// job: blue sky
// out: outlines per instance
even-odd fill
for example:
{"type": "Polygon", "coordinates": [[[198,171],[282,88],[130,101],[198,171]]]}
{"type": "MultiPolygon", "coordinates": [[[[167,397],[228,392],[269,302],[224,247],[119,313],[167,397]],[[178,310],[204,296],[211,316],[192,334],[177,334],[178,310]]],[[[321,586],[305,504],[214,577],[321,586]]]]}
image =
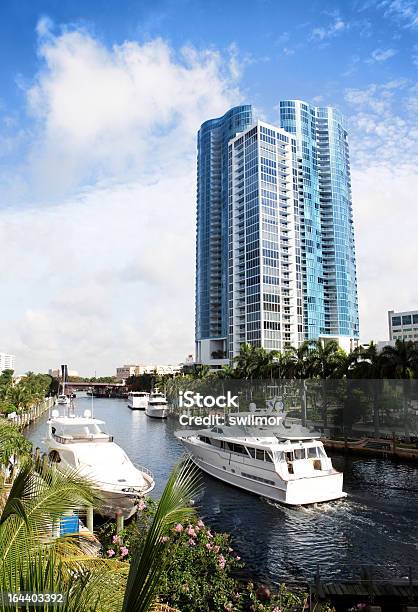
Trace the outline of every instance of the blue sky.
{"type": "Polygon", "coordinates": [[[275,123],[279,99],[300,98],[322,105],[337,105],[345,115],[350,133],[362,340],[387,338],[386,310],[417,308],[416,242],[418,216],[416,211],[418,124],[418,3],[413,0],[368,0],[279,2],[267,0],[248,2],[189,1],[117,2],[103,1],[30,1],[3,2],[0,11],[0,230],[4,264],[11,272],[4,281],[0,318],[0,349],[17,354],[18,369],[43,369],[67,360],[74,369],[110,372],[122,362],[176,363],[193,350],[195,134],[201,122],[242,101],[254,104],[261,116],[275,123]]]}
{"type": "Polygon", "coordinates": [[[56,30],[83,27],[109,47],[131,39],[142,43],[160,36],[176,50],[189,43],[198,49],[213,48],[224,52],[236,44],[238,57],[245,67],[240,86],[248,99],[264,109],[271,119],[275,118],[274,107],[279,97],[312,99],[321,97],[325,104],[337,104],[346,109],[343,92],[346,87],[362,88],[373,82],[410,77],[416,74],[418,53],[417,40],[418,4],[412,0],[359,0],[339,2],[320,1],[282,2],[271,0],[256,0],[252,2],[232,1],[228,2],[180,0],[166,1],[125,1],[121,3],[110,1],[25,1],[2,3],[0,33],[0,52],[3,59],[0,70],[0,83],[3,104],[24,108],[25,102],[15,79],[31,80],[39,67],[36,26],[41,16],[49,17],[56,25],[56,30]]]}

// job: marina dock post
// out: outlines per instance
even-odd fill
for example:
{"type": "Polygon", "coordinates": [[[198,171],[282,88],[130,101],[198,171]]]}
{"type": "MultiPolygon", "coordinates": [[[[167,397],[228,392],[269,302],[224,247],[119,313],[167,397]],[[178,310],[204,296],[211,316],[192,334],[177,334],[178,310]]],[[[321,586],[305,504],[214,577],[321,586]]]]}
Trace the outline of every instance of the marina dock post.
{"type": "Polygon", "coordinates": [[[123,514],[121,510],[118,510],[116,513],[116,533],[119,534],[124,528],[124,519],[123,514]]]}
{"type": "Polygon", "coordinates": [[[92,533],[93,533],[94,526],[93,511],[93,507],[94,506],[90,505],[86,507],[86,526],[88,530],[92,533]]]}

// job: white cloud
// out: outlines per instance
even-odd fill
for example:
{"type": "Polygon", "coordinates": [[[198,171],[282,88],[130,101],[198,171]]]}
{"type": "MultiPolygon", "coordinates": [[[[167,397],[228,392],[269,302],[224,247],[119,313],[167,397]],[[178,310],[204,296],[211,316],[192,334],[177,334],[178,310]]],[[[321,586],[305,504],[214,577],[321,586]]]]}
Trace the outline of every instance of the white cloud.
{"type": "Polygon", "coordinates": [[[383,9],[385,17],[393,18],[397,22],[408,28],[413,28],[418,27],[418,6],[415,0],[382,0],[377,4],[378,8],[383,9]]]}
{"type": "Polygon", "coordinates": [[[389,59],[398,53],[397,49],[390,48],[385,50],[380,49],[376,49],[372,52],[371,57],[368,61],[375,62],[383,62],[389,59]]]}
{"type": "Polygon", "coordinates": [[[416,213],[415,195],[418,189],[418,132],[417,125],[418,103],[418,88],[402,79],[381,85],[372,84],[363,90],[347,90],[346,98],[350,106],[350,118],[349,122],[352,166],[353,197],[358,269],[361,336],[364,341],[388,339],[387,320],[387,310],[404,310],[416,308],[418,301],[418,280],[414,264],[417,254],[418,217],[416,213]]]}
{"type": "Polygon", "coordinates": [[[0,213],[0,237],[3,266],[12,272],[3,284],[0,311],[0,333],[5,349],[16,354],[19,371],[52,367],[64,360],[80,371],[112,372],[123,361],[177,362],[192,350],[194,329],[195,134],[202,120],[221,114],[240,99],[235,80],[220,53],[186,48],[177,56],[162,39],[141,45],[130,41],[109,50],[84,31],[68,31],[55,38],[47,25],[40,27],[42,38],[39,52],[43,65],[26,94],[34,126],[24,173],[14,176],[23,183],[21,193],[31,194],[19,210],[4,208],[0,213]]]}
{"type": "Polygon", "coordinates": [[[331,23],[324,27],[317,27],[313,29],[310,36],[311,40],[323,41],[327,39],[332,38],[338,35],[344,31],[348,29],[348,24],[339,17],[337,15],[331,23]]]}

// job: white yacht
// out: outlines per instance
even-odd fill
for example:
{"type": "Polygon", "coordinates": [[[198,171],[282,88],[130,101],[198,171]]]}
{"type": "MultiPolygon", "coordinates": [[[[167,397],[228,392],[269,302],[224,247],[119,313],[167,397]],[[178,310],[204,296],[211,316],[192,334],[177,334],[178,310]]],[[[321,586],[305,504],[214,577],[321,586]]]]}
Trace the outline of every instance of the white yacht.
{"type": "Polygon", "coordinates": [[[57,403],[60,405],[67,405],[67,407],[70,403],[70,398],[67,396],[62,394],[60,395],[59,395],[57,399],[57,403]]]}
{"type": "Polygon", "coordinates": [[[97,510],[104,515],[114,517],[116,512],[120,510],[125,518],[129,518],[135,512],[138,499],[151,491],[155,485],[153,475],[146,468],[134,465],[121,447],[113,441],[113,437],[103,431],[104,421],[92,418],[90,410],[84,411],[84,415],[80,417],[74,414],[74,409],[72,405],[66,416],[60,416],[58,410],[54,409],[47,423],[48,427],[47,437],[44,442],[48,449],[48,454],[50,461],[56,463],[58,468],[76,469],[78,474],[87,478],[94,483],[102,500],[102,505],[97,510]]]}
{"type": "Polygon", "coordinates": [[[128,395],[128,404],[129,408],[133,409],[144,410],[147,408],[150,394],[149,393],[140,391],[141,392],[130,392],[128,395]]]}
{"type": "MultiPolygon", "coordinates": [[[[180,430],[174,434],[180,439],[196,465],[209,474],[225,482],[286,505],[302,505],[339,499],[347,495],[343,490],[343,474],[333,468],[331,460],[326,454],[319,434],[302,427],[298,422],[279,417],[277,426],[271,427],[231,425],[214,426],[210,429],[198,430],[180,430]]],[[[251,413],[235,413],[241,417],[251,413]]]]}
{"type": "Polygon", "coordinates": [[[150,417],[159,418],[166,418],[168,414],[168,405],[166,397],[163,393],[157,391],[150,394],[148,404],[145,410],[146,415],[150,417]]]}

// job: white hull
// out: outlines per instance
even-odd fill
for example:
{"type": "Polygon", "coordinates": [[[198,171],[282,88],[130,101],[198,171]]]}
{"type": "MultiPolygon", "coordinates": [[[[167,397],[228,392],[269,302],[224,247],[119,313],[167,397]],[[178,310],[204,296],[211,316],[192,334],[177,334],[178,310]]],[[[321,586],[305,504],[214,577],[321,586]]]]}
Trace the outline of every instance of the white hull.
{"type": "Polygon", "coordinates": [[[113,437],[102,430],[103,421],[90,417],[90,411],[85,411],[84,417],[78,417],[73,414],[60,417],[58,411],[54,410],[48,422],[48,434],[44,442],[48,450],[49,460],[64,474],[75,469],[80,477],[88,479],[96,490],[101,501],[97,503],[95,510],[105,516],[114,517],[117,512],[121,512],[124,518],[128,518],[136,512],[136,507],[140,498],[150,493],[155,485],[154,478],[147,468],[134,465],[124,451],[113,441],[113,437]]]}
{"type": "Polygon", "coordinates": [[[154,406],[149,404],[145,410],[146,415],[153,418],[157,418],[162,419],[167,418],[168,412],[168,406],[166,405],[156,405],[154,406]]]}
{"type": "Polygon", "coordinates": [[[299,478],[292,480],[283,480],[275,470],[273,464],[262,468],[254,465],[249,458],[239,456],[216,449],[205,448],[183,439],[184,444],[195,464],[206,473],[224,482],[243,489],[247,491],[283,504],[293,506],[324,502],[346,497],[346,493],[342,492],[343,480],[343,474],[335,470],[331,473],[299,478]]]}
{"type": "Polygon", "coordinates": [[[148,482],[148,487],[146,491],[139,491],[135,493],[129,493],[106,489],[99,486],[97,488],[98,494],[102,501],[101,505],[97,509],[98,513],[104,516],[114,518],[117,512],[122,512],[123,517],[126,519],[130,518],[136,511],[139,499],[152,491],[154,487],[154,482],[149,479],[148,482]]]}
{"type": "Polygon", "coordinates": [[[148,405],[148,399],[146,398],[130,397],[128,399],[128,407],[133,410],[146,410],[146,409],[148,405]]]}

